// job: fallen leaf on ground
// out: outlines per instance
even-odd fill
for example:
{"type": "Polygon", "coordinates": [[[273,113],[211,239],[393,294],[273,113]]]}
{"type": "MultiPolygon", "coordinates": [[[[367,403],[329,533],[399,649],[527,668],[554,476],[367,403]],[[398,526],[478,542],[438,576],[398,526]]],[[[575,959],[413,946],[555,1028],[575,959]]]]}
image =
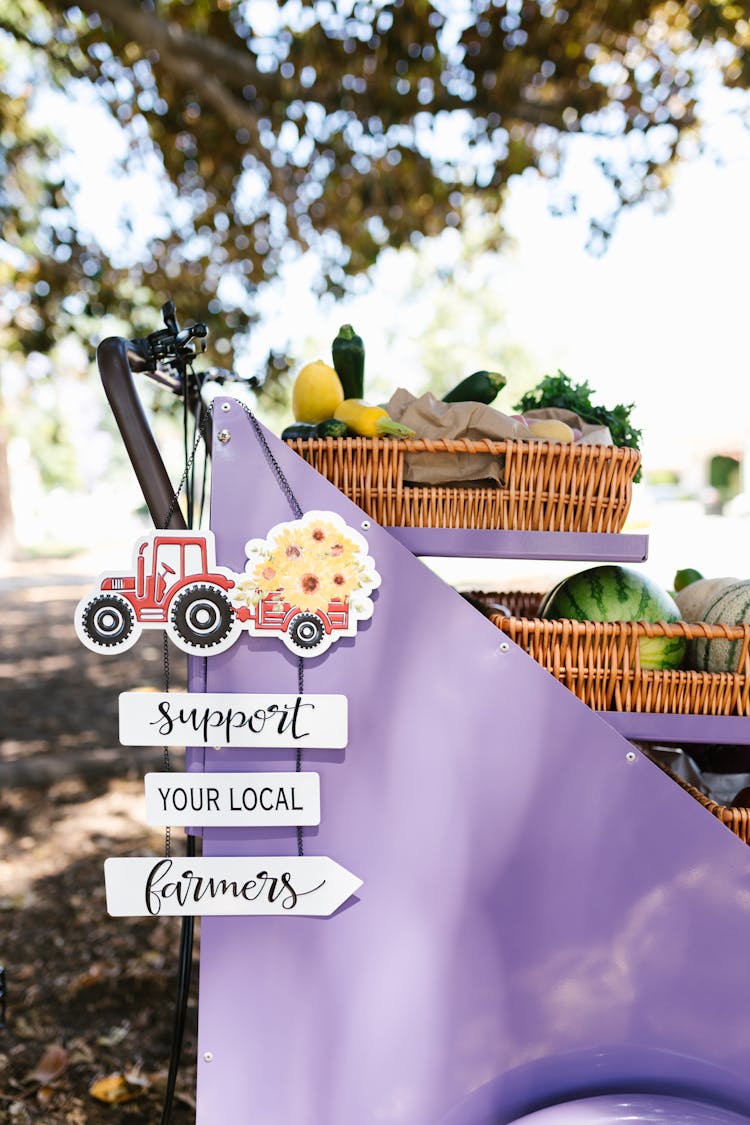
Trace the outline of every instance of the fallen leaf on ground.
{"type": "Polygon", "coordinates": [[[126,1038],[130,1031],[131,1026],[129,1021],[124,1021],[122,1024],[111,1027],[107,1032],[97,1037],[96,1041],[98,1045],[109,1046],[115,1046],[119,1044],[126,1038]]]}
{"type": "Polygon", "coordinates": [[[144,1082],[140,1080],[136,1083],[132,1081],[132,1074],[127,1077],[123,1074],[117,1073],[95,1081],[89,1089],[90,1095],[97,1100],[111,1104],[116,1104],[134,1099],[144,1093],[148,1086],[148,1081],[144,1082]]]}
{"type": "Polygon", "coordinates": [[[68,1065],[68,1055],[66,1050],[58,1044],[51,1044],[45,1050],[33,1071],[29,1075],[29,1080],[35,1081],[44,1086],[60,1077],[68,1065]]]}

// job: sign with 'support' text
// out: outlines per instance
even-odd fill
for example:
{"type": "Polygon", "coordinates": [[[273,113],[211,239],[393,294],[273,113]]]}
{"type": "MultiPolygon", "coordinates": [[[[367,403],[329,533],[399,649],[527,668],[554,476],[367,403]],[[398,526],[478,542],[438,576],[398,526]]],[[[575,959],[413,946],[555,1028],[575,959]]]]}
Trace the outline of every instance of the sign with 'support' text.
{"type": "Polygon", "coordinates": [[[251,857],[185,857],[173,858],[141,857],[108,858],[104,863],[107,909],[111,916],[158,916],[232,915],[329,916],[357,891],[363,881],[328,857],[322,856],[251,857]]]}
{"type": "Polygon", "coordinates": [[[119,695],[119,732],[121,744],[127,746],[173,746],[277,749],[293,747],[323,749],[338,749],[346,747],[348,735],[348,709],[346,696],[335,694],[310,694],[180,693],[126,692],[119,695]]]}
{"type": "Polygon", "coordinates": [[[199,825],[203,827],[220,825],[235,826],[293,826],[316,825],[320,823],[320,775],[314,772],[200,773],[191,774],[158,772],[145,774],[146,820],[151,826],[199,825]]]}

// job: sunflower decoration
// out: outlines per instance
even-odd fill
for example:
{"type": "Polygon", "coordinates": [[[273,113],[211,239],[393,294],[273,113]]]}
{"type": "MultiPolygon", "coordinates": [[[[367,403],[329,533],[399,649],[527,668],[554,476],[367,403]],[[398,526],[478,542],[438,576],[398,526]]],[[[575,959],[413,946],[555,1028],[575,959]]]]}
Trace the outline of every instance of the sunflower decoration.
{"type": "Polygon", "coordinates": [[[311,561],[306,568],[300,567],[286,577],[284,590],[287,601],[303,610],[313,611],[326,606],[330,598],[327,592],[330,584],[330,580],[323,567],[317,566],[311,561]]]}
{"type": "Polygon", "coordinates": [[[283,580],[284,569],[277,553],[267,548],[252,551],[248,559],[245,570],[246,576],[238,582],[235,600],[242,600],[249,606],[254,604],[281,588],[283,580]]]}
{"type": "Polygon", "coordinates": [[[372,588],[370,569],[365,565],[367,544],[358,533],[354,532],[334,513],[315,512],[293,522],[277,525],[264,540],[252,540],[247,545],[246,578],[239,583],[237,591],[255,603],[276,592],[287,602],[304,610],[324,609],[331,601],[346,601],[359,589],[366,595],[372,588]]]}
{"type": "Polygon", "coordinates": [[[287,559],[289,566],[293,566],[295,561],[301,558],[305,550],[304,534],[298,524],[288,524],[281,527],[274,539],[274,554],[280,559],[287,559]]]}

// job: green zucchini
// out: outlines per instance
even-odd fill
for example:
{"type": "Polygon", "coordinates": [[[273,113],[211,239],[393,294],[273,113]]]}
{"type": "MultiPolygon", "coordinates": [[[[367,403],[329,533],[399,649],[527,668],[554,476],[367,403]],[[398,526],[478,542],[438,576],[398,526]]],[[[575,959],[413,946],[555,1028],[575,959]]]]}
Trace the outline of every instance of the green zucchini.
{"type": "Polygon", "coordinates": [[[317,435],[316,430],[317,428],[315,424],[307,423],[295,423],[286,427],[281,435],[282,440],[289,441],[297,439],[308,440],[315,438],[317,435]]]}
{"type": "Polygon", "coordinates": [[[334,367],[344,390],[344,399],[364,399],[364,375],[365,353],[364,345],[361,337],[357,335],[351,325],[347,324],[342,326],[332,344],[332,359],[334,367]]]}
{"type": "Polygon", "coordinates": [[[342,438],[347,436],[350,432],[347,424],[334,418],[330,418],[319,422],[315,427],[315,436],[319,438],[331,437],[334,438],[342,438]]]}
{"type": "Polygon", "coordinates": [[[506,385],[506,378],[501,374],[482,370],[475,372],[464,379],[443,397],[443,402],[477,402],[489,405],[493,402],[499,392],[506,385]]]}

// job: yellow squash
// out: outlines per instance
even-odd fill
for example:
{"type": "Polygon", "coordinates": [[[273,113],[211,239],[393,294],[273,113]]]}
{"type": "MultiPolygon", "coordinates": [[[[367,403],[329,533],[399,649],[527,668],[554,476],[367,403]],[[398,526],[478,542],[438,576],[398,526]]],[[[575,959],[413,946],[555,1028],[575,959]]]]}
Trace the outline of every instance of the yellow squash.
{"type": "Polygon", "coordinates": [[[390,418],[386,410],[378,406],[369,406],[357,399],[346,399],[340,403],[334,412],[333,417],[345,423],[356,435],[364,437],[391,436],[405,438],[415,436],[415,431],[409,427],[390,418]]]}
{"type": "Polygon", "coordinates": [[[318,360],[307,364],[300,369],[294,384],[292,394],[292,409],[296,421],[315,424],[335,416],[335,410],[344,401],[344,394],[340,379],[334,368],[322,361],[318,360]]]}
{"type": "Polygon", "coordinates": [[[555,442],[570,443],[574,441],[574,434],[572,428],[562,421],[555,419],[545,419],[541,420],[528,420],[529,429],[534,436],[541,439],[555,442]]]}

